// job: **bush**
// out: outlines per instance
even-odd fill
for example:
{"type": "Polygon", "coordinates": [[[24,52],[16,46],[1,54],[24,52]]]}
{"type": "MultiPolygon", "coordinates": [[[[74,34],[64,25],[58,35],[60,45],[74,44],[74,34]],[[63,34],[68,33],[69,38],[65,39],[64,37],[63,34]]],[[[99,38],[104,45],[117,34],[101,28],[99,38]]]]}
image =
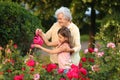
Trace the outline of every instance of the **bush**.
{"type": "Polygon", "coordinates": [[[101,32],[97,33],[96,38],[97,40],[105,42],[113,42],[117,44],[120,43],[120,17],[119,12],[115,12],[110,15],[107,15],[102,21],[100,29],[100,31],[101,32]]]}
{"type": "Polygon", "coordinates": [[[43,29],[41,25],[41,21],[36,17],[32,15],[32,14],[16,3],[8,2],[0,2],[0,45],[3,46],[7,44],[9,40],[13,40],[16,43],[18,43],[18,45],[22,51],[22,52],[26,52],[28,49],[32,40],[32,38],[34,35],[35,29],[37,28],[41,28],[43,29]]]}
{"type": "Polygon", "coordinates": [[[85,49],[84,53],[81,59],[81,64],[83,64],[82,66],[87,69],[88,73],[88,78],[89,76],[90,80],[119,80],[120,78],[120,54],[118,46],[117,48],[116,45],[112,42],[108,42],[110,43],[101,44],[103,45],[99,44],[96,44],[94,50],[93,48],[85,49]]]}
{"type": "Polygon", "coordinates": [[[40,72],[39,71],[38,69],[37,72],[36,71],[36,67],[39,68],[40,65],[36,63],[38,63],[35,59],[35,57],[34,57],[28,53],[28,55],[24,56],[24,57],[20,55],[21,52],[16,48],[18,47],[16,43],[16,45],[14,45],[12,40],[10,40],[8,44],[7,44],[5,48],[4,48],[0,46],[0,54],[5,53],[5,56],[1,56],[1,61],[3,62],[0,62],[0,67],[1,65],[0,72],[2,72],[2,76],[3,75],[0,79],[1,80],[23,80],[24,77],[24,80],[33,80],[31,79],[37,80],[33,78],[36,78],[32,75],[36,75],[40,72]]]}
{"type": "Polygon", "coordinates": [[[4,49],[1,45],[0,48],[0,54],[5,53],[5,56],[0,56],[1,61],[0,64],[1,68],[0,66],[0,72],[2,76],[1,78],[0,76],[0,80],[89,80],[89,78],[87,76],[87,70],[80,65],[81,66],[76,66],[73,64],[71,64],[71,69],[68,70],[60,69],[56,64],[50,63],[43,64],[43,62],[41,62],[41,60],[37,55],[33,53],[35,55],[29,55],[32,53],[31,50],[30,48],[30,50],[27,54],[27,55],[23,57],[23,56],[20,55],[21,52],[17,49],[17,43],[15,46],[12,40],[10,40],[8,44],[7,44],[5,48],[4,49]]]}

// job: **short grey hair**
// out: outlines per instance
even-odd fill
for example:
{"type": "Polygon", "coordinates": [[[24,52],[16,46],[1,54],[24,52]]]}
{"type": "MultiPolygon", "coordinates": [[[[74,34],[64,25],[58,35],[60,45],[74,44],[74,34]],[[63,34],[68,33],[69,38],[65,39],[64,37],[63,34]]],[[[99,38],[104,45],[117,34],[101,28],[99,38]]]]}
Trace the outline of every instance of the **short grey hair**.
{"type": "Polygon", "coordinates": [[[56,19],[57,17],[57,15],[61,13],[64,15],[64,18],[71,21],[72,20],[72,16],[70,10],[66,7],[62,7],[64,6],[60,7],[60,8],[56,10],[55,15],[56,19]]]}

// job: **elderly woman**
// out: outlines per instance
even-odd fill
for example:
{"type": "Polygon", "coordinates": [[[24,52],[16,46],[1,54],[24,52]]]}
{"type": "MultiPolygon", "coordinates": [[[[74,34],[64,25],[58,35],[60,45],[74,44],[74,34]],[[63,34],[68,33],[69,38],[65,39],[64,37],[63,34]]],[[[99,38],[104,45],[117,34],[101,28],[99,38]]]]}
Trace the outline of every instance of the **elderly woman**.
{"type": "MultiPolygon", "coordinates": [[[[47,39],[51,39],[51,41],[56,42],[54,41],[58,41],[58,37],[57,33],[59,29],[63,26],[65,26],[69,28],[71,32],[72,40],[72,46],[74,47],[68,50],[66,50],[72,52],[71,57],[72,63],[76,65],[78,65],[80,60],[80,57],[79,52],[81,48],[80,39],[80,35],[79,28],[72,22],[72,18],[70,10],[66,7],[62,7],[58,9],[57,9],[55,13],[55,17],[57,18],[57,22],[53,24],[51,28],[47,31],[45,35],[47,39]]],[[[50,54],[50,59],[52,63],[57,63],[57,54],[50,54]]]]}

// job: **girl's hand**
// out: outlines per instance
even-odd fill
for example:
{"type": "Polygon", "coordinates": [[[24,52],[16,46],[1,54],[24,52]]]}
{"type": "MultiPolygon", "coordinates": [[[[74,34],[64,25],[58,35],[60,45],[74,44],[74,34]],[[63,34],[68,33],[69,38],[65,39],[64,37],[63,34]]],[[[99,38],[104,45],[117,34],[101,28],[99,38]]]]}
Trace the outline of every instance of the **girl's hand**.
{"type": "Polygon", "coordinates": [[[41,48],[41,46],[37,44],[34,44],[34,47],[37,48],[41,48]]]}

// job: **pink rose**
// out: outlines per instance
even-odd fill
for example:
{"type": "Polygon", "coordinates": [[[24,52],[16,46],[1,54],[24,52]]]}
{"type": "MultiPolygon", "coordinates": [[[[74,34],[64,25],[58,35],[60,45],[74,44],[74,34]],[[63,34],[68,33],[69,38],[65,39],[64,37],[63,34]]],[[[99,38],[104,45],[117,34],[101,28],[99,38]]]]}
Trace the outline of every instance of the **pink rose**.
{"type": "Polygon", "coordinates": [[[98,48],[94,48],[94,52],[98,52],[98,48]]]}
{"type": "Polygon", "coordinates": [[[85,49],[84,52],[86,55],[88,53],[88,49],[85,49]]]}
{"type": "Polygon", "coordinates": [[[97,55],[98,57],[102,57],[104,54],[104,52],[98,52],[97,55]]]}
{"type": "Polygon", "coordinates": [[[100,70],[99,65],[94,65],[90,68],[92,68],[92,71],[99,71],[100,70]]]}
{"type": "Polygon", "coordinates": [[[0,50],[4,50],[3,49],[0,45],[0,50]]]}
{"type": "Polygon", "coordinates": [[[11,53],[11,50],[8,48],[6,51],[6,53],[11,53]]]}
{"type": "Polygon", "coordinates": [[[111,42],[107,44],[107,47],[111,48],[115,48],[115,44],[111,42]]]}
{"type": "Polygon", "coordinates": [[[40,75],[38,74],[34,74],[33,77],[34,75],[34,80],[39,80],[40,79],[40,75]]]}

